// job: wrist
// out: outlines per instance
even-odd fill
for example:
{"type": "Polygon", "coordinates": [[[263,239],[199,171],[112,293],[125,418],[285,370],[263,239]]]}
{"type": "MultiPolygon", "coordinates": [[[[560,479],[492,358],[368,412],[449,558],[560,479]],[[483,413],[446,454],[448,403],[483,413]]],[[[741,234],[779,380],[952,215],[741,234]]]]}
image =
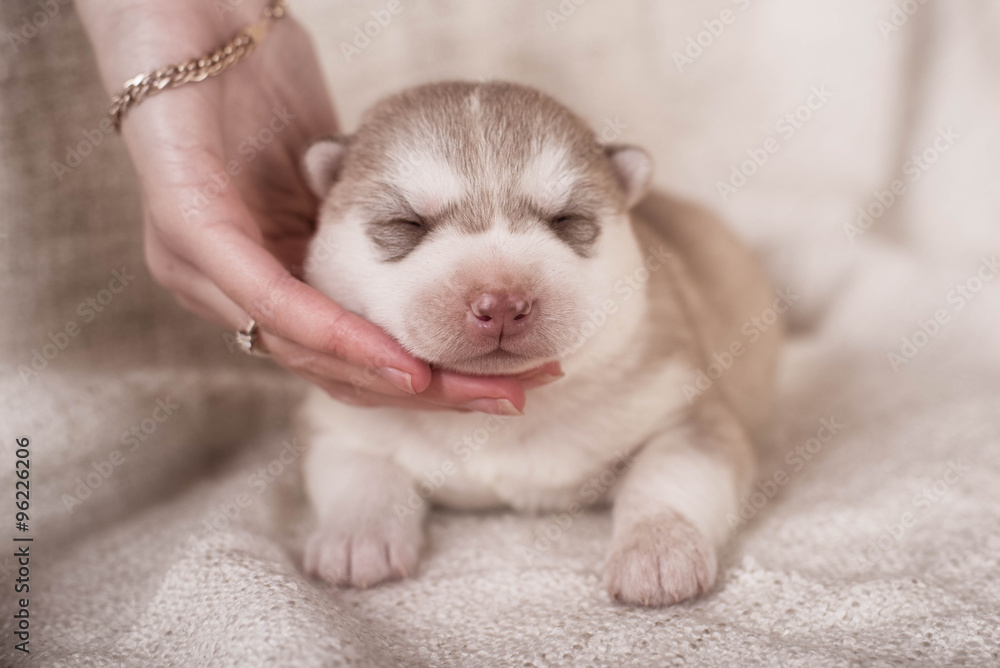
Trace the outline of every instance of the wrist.
{"type": "Polygon", "coordinates": [[[206,2],[202,0],[174,0],[167,2],[152,0],[76,0],[77,10],[94,50],[106,90],[110,95],[119,92],[124,82],[141,73],[150,71],[191,58],[197,58],[217,48],[240,30],[259,19],[270,0],[245,0],[241,2],[206,2]]]}

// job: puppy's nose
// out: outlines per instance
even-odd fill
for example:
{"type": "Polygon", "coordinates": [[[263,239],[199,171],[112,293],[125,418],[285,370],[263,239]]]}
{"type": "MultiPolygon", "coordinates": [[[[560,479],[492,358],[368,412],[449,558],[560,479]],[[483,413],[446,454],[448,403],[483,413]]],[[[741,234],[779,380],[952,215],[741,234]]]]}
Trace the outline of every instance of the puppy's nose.
{"type": "Polygon", "coordinates": [[[470,302],[470,323],[476,332],[485,335],[494,337],[502,335],[506,338],[522,331],[528,324],[532,310],[532,301],[528,296],[519,293],[486,292],[476,295],[470,302]]]}

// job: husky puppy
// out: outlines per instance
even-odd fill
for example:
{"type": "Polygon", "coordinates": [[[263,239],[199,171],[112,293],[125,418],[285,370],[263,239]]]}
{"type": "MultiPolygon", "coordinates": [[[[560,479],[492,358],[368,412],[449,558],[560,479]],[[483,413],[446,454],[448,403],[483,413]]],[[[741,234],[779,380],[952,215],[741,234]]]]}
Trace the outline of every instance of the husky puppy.
{"type": "Polygon", "coordinates": [[[645,150],[627,146],[602,146],[586,123],[556,101],[532,88],[504,83],[441,83],[412,88],[381,102],[367,112],[356,134],[314,142],[302,160],[308,183],[323,202],[305,280],[347,308],[384,328],[411,353],[441,369],[480,375],[517,374],[557,360],[565,377],[529,392],[523,416],[510,402],[498,402],[493,412],[431,412],[347,405],[313,388],[300,417],[309,444],[304,479],[319,525],[305,547],[305,569],[334,585],[364,587],[415,572],[428,503],[463,509],[509,508],[527,512],[579,512],[588,505],[611,503],[614,523],[603,577],[610,596],[630,604],[665,606],[711,589],[716,576],[716,551],[731,531],[727,520],[753,477],[754,457],[750,436],[768,417],[781,326],[747,332],[747,324],[770,308],[775,297],[755,259],[715,219],[696,208],[659,194],[646,194],[653,166],[645,150]]]}

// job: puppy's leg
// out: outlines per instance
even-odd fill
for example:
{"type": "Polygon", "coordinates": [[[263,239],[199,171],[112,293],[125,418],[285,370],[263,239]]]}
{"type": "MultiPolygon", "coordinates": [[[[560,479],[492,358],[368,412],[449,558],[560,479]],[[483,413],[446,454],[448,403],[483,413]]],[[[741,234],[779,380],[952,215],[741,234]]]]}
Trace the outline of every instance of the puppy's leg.
{"type": "Polygon", "coordinates": [[[714,400],[707,400],[694,408],[690,420],[673,430],[654,437],[636,457],[615,496],[613,510],[613,534],[605,570],[605,584],[611,597],[624,603],[644,605],[667,605],[693,597],[712,588],[716,575],[716,548],[726,541],[729,531],[727,514],[736,511],[738,493],[753,475],[753,456],[752,447],[742,427],[726,406],[714,400]]]}
{"type": "Polygon", "coordinates": [[[307,491],[319,519],[317,528],[306,544],[304,562],[305,571],[337,586],[367,587],[388,580],[407,576],[415,571],[423,538],[424,506],[414,511],[407,504],[412,485],[408,475],[388,458],[338,448],[325,437],[317,435],[313,440],[304,473],[307,491]]]}

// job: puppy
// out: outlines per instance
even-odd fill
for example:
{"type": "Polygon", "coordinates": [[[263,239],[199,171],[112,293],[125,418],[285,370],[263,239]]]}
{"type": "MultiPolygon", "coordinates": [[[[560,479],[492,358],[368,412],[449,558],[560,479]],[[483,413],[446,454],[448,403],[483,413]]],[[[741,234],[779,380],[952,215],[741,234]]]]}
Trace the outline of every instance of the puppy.
{"type": "Polygon", "coordinates": [[[428,502],[465,510],[508,507],[527,512],[578,512],[588,505],[612,503],[613,529],[603,580],[611,597],[629,604],[665,605],[708,591],[716,578],[716,550],[726,539],[738,499],[753,477],[754,457],[749,434],[762,426],[769,411],[781,327],[770,327],[750,342],[740,329],[770,307],[774,297],[756,260],[715,219],[686,204],[646,191],[653,165],[646,151],[630,146],[601,146],[587,124],[553,99],[531,88],[505,83],[442,83],[413,88],[383,101],[367,112],[354,136],[315,142],[303,158],[306,180],[323,202],[305,280],[345,307],[384,328],[411,353],[438,368],[479,375],[518,374],[558,360],[565,376],[529,392],[523,416],[508,401],[488,402],[488,412],[429,412],[347,405],[313,388],[300,417],[309,445],[304,478],[319,525],[305,547],[305,569],[335,585],[364,587],[415,572],[428,502]]]}

